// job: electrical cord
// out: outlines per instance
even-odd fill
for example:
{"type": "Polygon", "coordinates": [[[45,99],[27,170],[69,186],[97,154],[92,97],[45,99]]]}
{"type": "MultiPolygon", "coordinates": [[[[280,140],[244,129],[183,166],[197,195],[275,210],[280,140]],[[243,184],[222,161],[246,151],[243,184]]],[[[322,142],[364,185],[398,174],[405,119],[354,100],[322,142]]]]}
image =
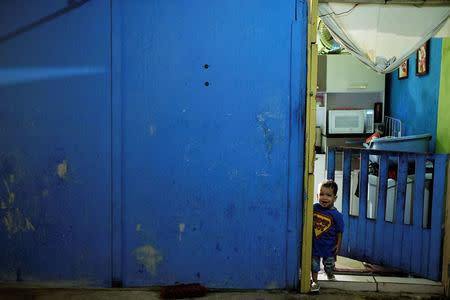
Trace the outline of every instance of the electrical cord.
{"type": "Polygon", "coordinates": [[[339,13],[334,12],[334,11],[330,13],[322,15],[319,15],[320,18],[323,17],[331,15],[335,15],[337,16],[341,15],[346,14],[352,11],[355,7],[359,5],[359,3],[355,3],[353,7],[346,11],[339,13]]]}

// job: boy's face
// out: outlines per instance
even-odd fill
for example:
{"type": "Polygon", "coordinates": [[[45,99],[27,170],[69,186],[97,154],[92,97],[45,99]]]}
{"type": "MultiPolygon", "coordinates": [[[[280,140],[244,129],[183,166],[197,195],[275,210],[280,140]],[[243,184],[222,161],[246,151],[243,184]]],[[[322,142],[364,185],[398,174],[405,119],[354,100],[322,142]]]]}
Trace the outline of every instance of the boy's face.
{"type": "Polygon", "coordinates": [[[334,205],[335,200],[336,202],[337,197],[334,193],[332,188],[330,187],[325,187],[321,186],[320,188],[319,199],[319,204],[324,208],[332,208],[334,205]]]}

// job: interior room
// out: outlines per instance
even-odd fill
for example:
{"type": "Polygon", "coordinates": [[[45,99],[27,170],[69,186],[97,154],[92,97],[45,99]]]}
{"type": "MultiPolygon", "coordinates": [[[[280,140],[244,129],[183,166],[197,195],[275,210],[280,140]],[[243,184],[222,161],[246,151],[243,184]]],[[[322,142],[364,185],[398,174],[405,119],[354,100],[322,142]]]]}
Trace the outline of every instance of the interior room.
{"type": "MultiPolygon", "coordinates": [[[[319,17],[317,34],[318,48],[318,73],[316,103],[316,134],[314,176],[314,197],[317,204],[318,187],[321,181],[327,178],[328,148],[349,147],[356,149],[382,149],[388,142],[393,144],[392,150],[427,153],[445,153],[449,148],[449,140],[447,134],[442,133],[448,126],[443,116],[448,110],[448,93],[448,69],[450,57],[448,39],[437,36],[432,37],[406,59],[404,63],[393,71],[384,74],[376,72],[363,63],[337,42],[335,34],[331,34],[324,22],[319,17]],[[420,72],[420,58],[422,51],[426,51],[426,72],[420,72]]],[[[401,277],[414,277],[412,274],[343,257],[338,257],[337,264],[340,274],[391,273],[401,277]]],[[[371,155],[369,161],[369,170],[367,194],[367,219],[376,218],[377,213],[379,156],[371,155]]],[[[350,214],[359,215],[359,197],[360,156],[353,154],[351,160],[350,193],[349,210],[350,214]]],[[[394,217],[397,192],[397,160],[391,164],[388,182],[385,217],[386,221],[392,221],[394,217]]],[[[404,221],[406,225],[412,223],[412,207],[414,200],[414,175],[408,175],[407,183],[404,221]]],[[[428,226],[430,215],[430,196],[432,192],[432,177],[430,172],[425,175],[425,187],[423,225],[428,226]]],[[[343,157],[342,153],[336,153],[334,177],[339,187],[343,186],[343,157]]],[[[339,193],[335,206],[342,211],[342,189],[339,193]]]]}

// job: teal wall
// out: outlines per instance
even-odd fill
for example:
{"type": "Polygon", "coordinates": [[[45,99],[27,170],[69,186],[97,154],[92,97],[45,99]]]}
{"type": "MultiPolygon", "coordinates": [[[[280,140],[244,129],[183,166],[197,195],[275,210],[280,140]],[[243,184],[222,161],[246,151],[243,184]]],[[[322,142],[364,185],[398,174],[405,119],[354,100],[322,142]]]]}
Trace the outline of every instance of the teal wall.
{"type": "Polygon", "coordinates": [[[416,76],[415,71],[415,54],[409,58],[409,63],[408,78],[400,80],[398,78],[398,70],[387,75],[386,104],[386,114],[392,117],[400,119],[404,128],[403,135],[411,135],[427,133],[432,133],[433,137],[430,143],[430,151],[435,152],[437,123],[439,92],[441,69],[442,45],[442,39],[432,38],[430,44],[430,58],[429,73],[422,76],[416,76]]]}

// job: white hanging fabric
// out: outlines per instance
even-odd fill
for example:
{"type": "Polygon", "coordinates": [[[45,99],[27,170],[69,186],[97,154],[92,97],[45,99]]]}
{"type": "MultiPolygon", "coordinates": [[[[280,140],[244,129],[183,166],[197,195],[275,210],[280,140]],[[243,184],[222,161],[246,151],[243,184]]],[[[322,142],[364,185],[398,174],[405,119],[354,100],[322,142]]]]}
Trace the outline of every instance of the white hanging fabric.
{"type": "Polygon", "coordinates": [[[326,25],[335,40],[342,46],[366,65],[379,73],[385,74],[394,71],[424,43],[438,32],[450,17],[450,6],[425,6],[381,4],[334,3],[319,3],[319,16],[326,25]]]}
{"type": "Polygon", "coordinates": [[[450,38],[450,16],[442,27],[433,37],[438,38],[450,38]]]}

